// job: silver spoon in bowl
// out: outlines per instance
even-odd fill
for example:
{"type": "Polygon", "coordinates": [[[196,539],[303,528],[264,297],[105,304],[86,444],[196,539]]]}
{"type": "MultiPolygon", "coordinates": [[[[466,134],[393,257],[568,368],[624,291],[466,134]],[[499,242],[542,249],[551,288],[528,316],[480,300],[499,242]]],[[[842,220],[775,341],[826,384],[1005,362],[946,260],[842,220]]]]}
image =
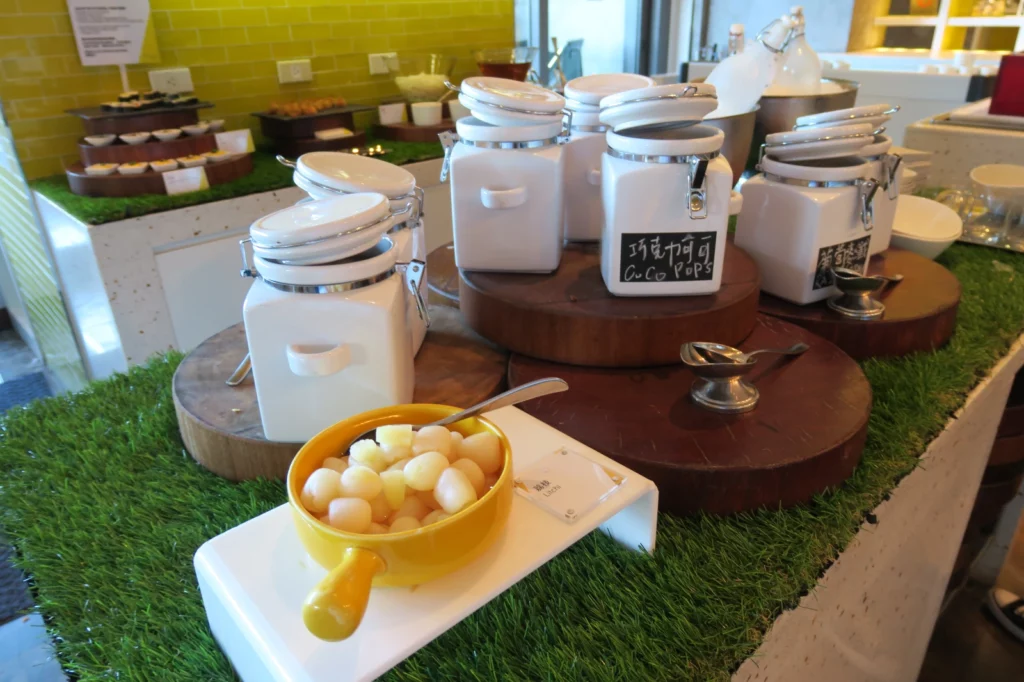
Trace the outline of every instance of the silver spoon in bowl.
{"type": "Polygon", "coordinates": [[[779,349],[760,349],[745,353],[733,348],[716,344],[698,344],[697,349],[706,356],[713,356],[719,362],[725,362],[737,364],[748,364],[754,356],[761,354],[800,355],[809,349],[808,343],[798,342],[787,348],[779,349]]]}

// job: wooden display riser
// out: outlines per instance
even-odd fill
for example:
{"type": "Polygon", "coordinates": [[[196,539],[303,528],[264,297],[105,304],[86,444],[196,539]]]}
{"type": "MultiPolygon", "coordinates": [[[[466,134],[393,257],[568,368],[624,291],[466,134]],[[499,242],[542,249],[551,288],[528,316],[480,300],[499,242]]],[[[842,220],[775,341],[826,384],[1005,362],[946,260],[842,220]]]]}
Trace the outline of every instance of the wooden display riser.
{"type": "Polygon", "coordinates": [[[609,293],[600,273],[600,244],[567,244],[558,270],[551,274],[522,274],[461,271],[460,306],[468,325],[483,336],[516,353],[553,362],[600,367],[646,367],[679,363],[679,345],[685,341],[704,340],[736,346],[750,333],[756,319],[760,279],[755,262],[731,241],[727,241],[721,287],[718,293],[698,296],[653,297],[616,297],[609,293]]]}
{"type": "Polygon", "coordinates": [[[116,140],[112,145],[100,147],[91,145],[83,139],[79,142],[80,158],[83,166],[104,163],[123,163],[146,162],[169,159],[175,159],[191,155],[198,155],[216,149],[216,139],[214,134],[208,133],[203,135],[193,136],[183,135],[176,139],[168,141],[159,141],[155,137],[141,144],[131,145],[116,140]]]}
{"type": "MultiPolygon", "coordinates": [[[[66,172],[71,191],[78,195],[98,197],[128,197],[149,194],[167,194],[162,173],[151,170],[135,175],[123,175],[116,173],[103,176],[95,176],[86,174],[81,164],[73,164],[66,172]]],[[[203,166],[210,186],[226,183],[247,175],[253,170],[252,154],[243,154],[238,156],[203,166]]]]}
{"type": "Polygon", "coordinates": [[[207,102],[199,102],[191,105],[151,109],[138,112],[120,112],[106,111],[99,107],[93,107],[67,110],[68,113],[82,118],[86,135],[119,134],[174,128],[197,123],[199,119],[199,109],[212,108],[214,104],[207,102]]]}
{"type": "Polygon", "coordinates": [[[953,334],[961,290],[960,282],[946,268],[913,252],[893,248],[872,258],[868,270],[869,274],[895,275],[902,274],[904,278],[899,284],[887,286],[876,298],[884,304],[886,309],[881,318],[865,321],[848,318],[828,308],[825,301],[801,307],[767,294],[762,294],[759,308],[761,312],[801,326],[833,342],[855,359],[885,356],[900,356],[919,351],[929,352],[944,345],[953,334]]]}
{"type": "Polygon", "coordinates": [[[363,148],[366,144],[367,138],[365,132],[355,132],[352,136],[331,140],[321,140],[314,137],[304,138],[266,138],[275,152],[290,159],[295,159],[306,153],[320,151],[346,151],[355,148],[363,148]]]}
{"type": "MultiPolygon", "coordinates": [[[[688,394],[695,376],[683,365],[645,369],[612,369],[573,367],[513,355],[509,364],[509,384],[514,387],[548,375],[566,379],[570,391],[524,403],[520,408],[572,437],[637,471],[658,484],[660,509],[681,515],[704,511],[723,515],[763,507],[786,507],[807,501],[815,494],[845,481],[857,465],[864,445],[872,400],[871,387],[857,364],[833,344],[798,327],[767,316],[758,316],[753,331],[739,347],[746,351],[762,348],[787,347],[801,340],[811,347],[800,357],[761,356],[748,378],[762,394],[758,406],[751,412],[734,415],[716,414],[695,405],[688,394]]],[[[680,341],[713,339],[703,334],[680,341]]]]}
{"type": "MultiPolygon", "coordinates": [[[[182,437],[187,449],[202,466],[224,478],[242,480],[260,477],[283,479],[291,461],[302,444],[267,441],[264,436],[252,376],[235,388],[224,383],[247,353],[244,325],[237,324],[205,340],[183,360],[173,378],[173,396],[182,437]]],[[[468,407],[504,390],[508,355],[479,337],[463,325],[458,311],[444,306],[430,306],[431,327],[415,361],[416,376],[414,402],[445,404],[468,407]]]]}
{"type": "Polygon", "coordinates": [[[264,136],[272,138],[313,138],[316,131],[344,127],[354,131],[354,114],[375,109],[365,105],[350,105],[350,106],[327,109],[314,114],[292,117],[260,112],[251,114],[260,120],[261,131],[264,136]]]}
{"type": "Polygon", "coordinates": [[[443,119],[439,124],[430,126],[419,126],[409,122],[401,122],[396,124],[382,125],[378,124],[374,128],[375,136],[382,139],[406,142],[439,142],[438,134],[455,130],[455,122],[449,119],[443,119]]]}

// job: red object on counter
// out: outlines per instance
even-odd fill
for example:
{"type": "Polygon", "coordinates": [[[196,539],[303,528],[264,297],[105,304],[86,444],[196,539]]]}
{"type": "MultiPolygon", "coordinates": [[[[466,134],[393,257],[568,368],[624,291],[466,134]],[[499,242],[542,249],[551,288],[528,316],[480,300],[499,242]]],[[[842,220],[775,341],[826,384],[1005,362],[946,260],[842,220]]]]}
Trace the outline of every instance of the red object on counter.
{"type": "Polygon", "coordinates": [[[989,113],[994,114],[1020,116],[1024,116],[1024,54],[1012,54],[1004,56],[1001,60],[1000,67],[995,84],[989,113]]]}

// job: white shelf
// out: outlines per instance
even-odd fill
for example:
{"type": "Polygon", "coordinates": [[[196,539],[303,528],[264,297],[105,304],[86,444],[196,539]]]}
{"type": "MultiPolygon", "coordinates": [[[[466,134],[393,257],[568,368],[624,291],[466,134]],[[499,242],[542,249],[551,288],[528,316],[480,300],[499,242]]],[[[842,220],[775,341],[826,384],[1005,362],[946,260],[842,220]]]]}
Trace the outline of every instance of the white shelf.
{"type": "Polygon", "coordinates": [[[949,17],[947,21],[947,25],[957,27],[1019,27],[1024,26],[1024,16],[1014,15],[1009,16],[989,17],[949,17]]]}
{"type": "Polygon", "coordinates": [[[875,24],[880,26],[901,27],[934,27],[938,25],[940,17],[934,16],[893,15],[891,16],[881,16],[875,18],[875,24]]]}

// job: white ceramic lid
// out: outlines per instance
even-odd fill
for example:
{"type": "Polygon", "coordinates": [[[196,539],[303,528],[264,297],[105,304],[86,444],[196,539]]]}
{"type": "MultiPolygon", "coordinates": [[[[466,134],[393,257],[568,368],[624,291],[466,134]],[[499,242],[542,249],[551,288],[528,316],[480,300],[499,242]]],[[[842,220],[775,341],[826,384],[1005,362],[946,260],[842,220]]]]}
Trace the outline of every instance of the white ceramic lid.
{"type": "Polygon", "coordinates": [[[382,160],[344,152],[312,152],[299,156],[296,171],[317,183],[346,193],[369,192],[378,192],[390,198],[394,198],[410,194],[415,186],[415,178],[410,172],[391,163],[382,160]]]}
{"type": "Polygon", "coordinates": [[[564,94],[567,101],[567,108],[573,108],[570,104],[598,106],[604,97],[629,90],[648,88],[656,85],[656,81],[649,77],[637,74],[617,73],[584,76],[571,80],[565,85],[564,94]]]}
{"type": "Polygon", "coordinates": [[[389,236],[382,236],[377,242],[361,253],[346,259],[323,264],[309,265],[293,265],[276,262],[257,255],[254,259],[255,268],[263,278],[277,283],[310,286],[341,284],[367,279],[380,274],[395,266],[398,258],[398,250],[389,236]]]}
{"type": "Polygon", "coordinates": [[[791,144],[787,146],[768,147],[766,151],[766,158],[772,158],[783,161],[799,161],[817,159],[824,159],[854,155],[859,155],[866,144],[858,137],[853,139],[840,139],[791,144]]]}
{"type": "Polygon", "coordinates": [[[310,198],[317,200],[331,198],[338,196],[338,192],[328,190],[317,186],[296,170],[293,173],[293,183],[308,194],[310,198]]]}
{"type": "Polygon", "coordinates": [[[884,116],[888,120],[893,112],[899,110],[899,106],[883,103],[829,111],[815,114],[802,116],[797,118],[795,127],[799,128],[822,125],[834,125],[846,123],[861,122],[863,118],[884,116]]]}
{"type": "Polygon", "coordinates": [[[497,126],[513,126],[543,123],[551,119],[560,119],[562,110],[565,106],[565,99],[560,95],[552,91],[530,83],[506,79],[480,76],[468,78],[461,83],[459,101],[470,110],[474,117],[497,126]]]}
{"type": "Polygon", "coordinates": [[[824,158],[857,154],[865,147],[874,142],[871,126],[866,124],[855,124],[820,128],[803,129],[770,134],[765,139],[765,154],[781,160],[794,160],[824,158]]]}
{"type": "Polygon", "coordinates": [[[632,129],[616,132],[610,131],[606,134],[609,147],[624,153],[643,155],[668,156],[682,156],[696,154],[705,154],[721,150],[725,137],[723,131],[710,126],[695,125],[651,130],[640,130],[632,129]]]}
{"type": "Polygon", "coordinates": [[[759,169],[766,173],[788,178],[806,181],[830,181],[834,182],[851,181],[866,177],[870,169],[869,162],[862,157],[854,156],[845,156],[795,162],[787,162],[767,157],[763,158],[759,164],[759,169]]]}
{"type": "Polygon", "coordinates": [[[514,126],[497,126],[479,119],[474,116],[469,116],[456,120],[456,130],[460,138],[468,141],[491,142],[523,142],[539,140],[547,140],[559,136],[562,130],[561,117],[551,122],[538,124],[514,126]]]}
{"type": "Polygon", "coordinates": [[[889,152],[892,147],[892,137],[879,134],[874,136],[873,141],[858,152],[860,156],[869,157],[876,157],[889,152]]]}
{"type": "Polygon", "coordinates": [[[649,127],[670,124],[697,123],[717,107],[716,91],[713,85],[702,83],[679,83],[636,89],[607,96],[601,100],[600,121],[618,131],[632,128],[649,127]]]}
{"type": "Polygon", "coordinates": [[[370,248],[379,241],[380,237],[395,225],[397,218],[392,216],[388,199],[378,192],[342,195],[285,208],[258,219],[250,228],[254,254],[263,258],[299,265],[325,263],[349,257],[370,248]]]}

